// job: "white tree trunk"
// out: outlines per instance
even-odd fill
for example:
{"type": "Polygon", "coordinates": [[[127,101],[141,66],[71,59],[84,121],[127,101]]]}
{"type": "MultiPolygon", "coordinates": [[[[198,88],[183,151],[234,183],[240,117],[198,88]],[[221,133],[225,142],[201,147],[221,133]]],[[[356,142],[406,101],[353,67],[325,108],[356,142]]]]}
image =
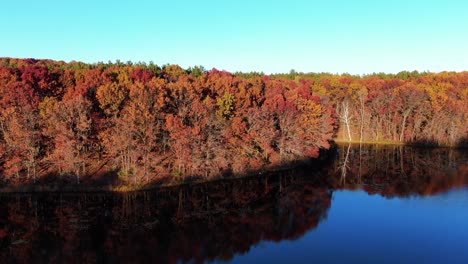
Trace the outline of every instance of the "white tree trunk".
{"type": "Polygon", "coordinates": [[[349,109],[349,105],[348,101],[343,101],[342,103],[341,120],[345,123],[347,130],[348,137],[349,141],[353,141],[352,140],[350,129],[350,122],[351,122],[350,118],[349,109]]]}

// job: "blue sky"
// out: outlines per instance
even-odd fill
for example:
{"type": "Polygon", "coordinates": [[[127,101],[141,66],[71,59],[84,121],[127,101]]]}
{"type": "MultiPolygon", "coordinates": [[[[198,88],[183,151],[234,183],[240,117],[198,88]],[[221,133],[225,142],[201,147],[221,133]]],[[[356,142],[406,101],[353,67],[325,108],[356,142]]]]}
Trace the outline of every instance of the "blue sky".
{"type": "Polygon", "coordinates": [[[397,72],[402,70],[439,71],[449,70],[458,71],[468,70],[468,1],[455,0],[435,1],[412,1],[408,0],[380,1],[343,1],[337,0],[321,1],[277,0],[263,1],[246,0],[230,1],[183,1],[177,0],[155,1],[55,1],[44,0],[40,1],[5,1],[1,6],[0,57],[21,57],[48,58],[57,60],[93,62],[113,60],[153,61],[157,64],[173,63],[186,67],[196,65],[233,71],[262,71],[266,73],[287,72],[291,69],[308,72],[323,72],[361,74],[375,72],[397,72]]]}

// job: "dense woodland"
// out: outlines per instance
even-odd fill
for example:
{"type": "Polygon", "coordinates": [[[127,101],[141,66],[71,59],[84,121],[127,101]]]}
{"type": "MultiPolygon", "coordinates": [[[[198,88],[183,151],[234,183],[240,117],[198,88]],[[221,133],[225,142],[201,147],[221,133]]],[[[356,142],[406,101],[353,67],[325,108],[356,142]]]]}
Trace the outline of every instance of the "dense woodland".
{"type": "Polygon", "coordinates": [[[189,177],[211,178],[222,175],[234,175],[289,165],[293,162],[317,157],[320,149],[327,149],[334,137],[351,141],[385,141],[453,146],[466,145],[468,129],[468,72],[457,73],[447,72],[437,74],[405,72],[396,75],[376,74],[365,76],[291,73],[266,76],[260,73],[230,73],[213,69],[209,71],[200,66],[184,69],[176,65],[158,66],[154,64],[123,62],[90,64],[75,62],[68,63],[46,60],[1,58],[0,63],[0,178],[3,184],[34,182],[41,180],[94,180],[111,175],[117,176],[120,182],[141,183],[167,178],[183,179],[189,177]]]}

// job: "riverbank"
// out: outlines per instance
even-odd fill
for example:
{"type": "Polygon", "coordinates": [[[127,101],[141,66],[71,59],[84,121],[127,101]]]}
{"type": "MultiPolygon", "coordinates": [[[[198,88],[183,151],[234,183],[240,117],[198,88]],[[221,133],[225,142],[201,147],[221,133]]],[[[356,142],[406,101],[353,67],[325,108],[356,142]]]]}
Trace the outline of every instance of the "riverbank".
{"type": "Polygon", "coordinates": [[[380,141],[364,140],[362,141],[356,140],[334,139],[334,142],[338,144],[356,144],[377,145],[385,145],[406,146],[414,147],[435,148],[447,148],[460,149],[464,149],[468,148],[468,145],[456,145],[454,146],[437,144],[432,142],[408,142],[392,141],[378,140],[380,141]]]}
{"type": "MultiPolygon", "coordinates": [[[[393,146],[398,147],[406,146],[413,147],[421,147],[421,146],[405,144],[398,142],[373,142],[369,141],[357,142],[351,141],[335,140],[332,145],[331,149],[322,152],[319,158],[306,161],[299,161],[280,167],[267,167],[261,170],[246,172],[242,174],[237,174],[221,175],[209,178],[199,177],[180,178],[169,175],[152,181],[139,183],[134,183],[130,181],[118,180],[108,184],[89,181],[83,181],[79,184],[69,182],[64,182],[42,183],[4,186],[0,187],[0,194],[23,193],[93,193],[102,192],[125,193],[183,186],[192,186],[223,181],[227,181],[257,177],[269,177],[276,174],[305,169],[310,169],[317,170],[329,163],[332,159],[338,146],[342,148],[348,144],[355,146],[361,144],[366,146],[389,147],[393,146]]],[[[448,149],[448,147],[436,147],[424,146],[430,150],[441,150],[448,149]]],[[[459,148],[453,148],[454,150],[459,148]]]]}
{"type": "Polygon", "coordinates": [[[338,139],[334,139],[334,142],[338,144],[363,144],[382,145],[397,145],[401,146],[403,145],[407,145],[407,143],[395,141],[377,141],[365,140],[361,141],[357,140],[352,140],[338,139]]]}
{"type": "Polygon", "coordinates": [[[122,181],[116,184],[99,184],[86,182],[81,184],[66,182],[57,182],[46,184],[40,183],[36,184],[18,185],[4,186],[0,188],[0,194],[27,193],[88,193],[107,192],[122,193],[142,191],[153,190],[161,188],[166,188],[186,186],[192,186],[223,181],[227,181],[252,178],[253,177],[269,177],[276,174],[307,168],[311,168],[318,169],[327,163],[330,153],[334,151],[334,147],[330,150],[324,151],[321,157],[307,161],[298,161],[285,166],[270,168],[266,168],[262,170],[246,172],[242,174],[225,176],[221,175],[213,178],[191,177],[183,179],[167,176],[158,180],[145,183],[134,183],[122,181]]]}

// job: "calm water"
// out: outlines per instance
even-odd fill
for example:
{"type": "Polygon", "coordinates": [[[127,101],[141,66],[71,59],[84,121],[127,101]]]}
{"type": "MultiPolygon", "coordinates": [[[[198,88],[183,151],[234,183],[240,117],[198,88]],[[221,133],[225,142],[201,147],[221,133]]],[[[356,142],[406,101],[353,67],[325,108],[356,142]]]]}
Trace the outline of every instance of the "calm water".
{"type": "Polygon", "coordinates": [[[204,184],[121,195],[100,193],[76,194],[40,194],[0,195],[0,263],[201,263],[205,262],[266,263],[468,263],[468,152],[445,149],[430,150],[405,147],[359,146],[341,146],[328,158],[311,167],[285,173],[240,179],[230,179],[204,184]]]}

